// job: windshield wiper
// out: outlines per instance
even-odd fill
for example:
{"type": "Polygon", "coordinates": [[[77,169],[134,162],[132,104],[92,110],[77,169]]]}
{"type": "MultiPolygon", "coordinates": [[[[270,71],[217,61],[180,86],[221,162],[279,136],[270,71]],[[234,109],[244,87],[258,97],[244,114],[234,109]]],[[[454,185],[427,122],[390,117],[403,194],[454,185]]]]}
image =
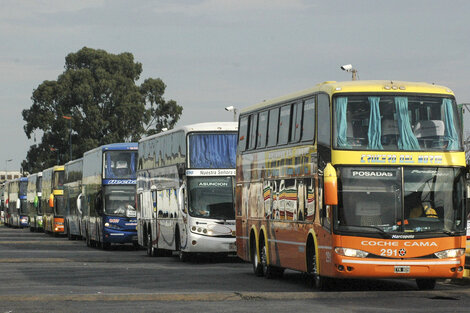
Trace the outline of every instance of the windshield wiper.
{"type": "Polygon", "coordinates": [[[452,236],[456,235],[456,232],[454,231],[452,231],[444,229],[443,231],[442,229],[442,232],[450,236],[452,236]]]}
{"type": "Polygon", "coordinates": [[[390,234],[387,233],[383,230],[376,226],[344,226],[342,227],[347,228],[346,230],[348,230],[352,231],[353,230],[348,228],[351,228],[359,230],[358,231],[366,229],[370,229],[375,230],[375,231],[383,236],[383,238],[391,238],[390,234]]]}

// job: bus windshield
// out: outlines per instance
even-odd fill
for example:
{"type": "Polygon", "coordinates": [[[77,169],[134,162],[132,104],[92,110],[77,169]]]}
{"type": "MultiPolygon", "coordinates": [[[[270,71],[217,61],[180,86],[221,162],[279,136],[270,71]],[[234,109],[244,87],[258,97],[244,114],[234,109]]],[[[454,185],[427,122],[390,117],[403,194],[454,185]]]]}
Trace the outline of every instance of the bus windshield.
{"type": "Polygon", "coordinates": [[[135,185],[120,185],[116,186],[105,186],[104,213],[108,215],[118,216],[122,216],[135,217],[135,185]]]}
{"type": "Polygon", "coordinates": [[[188,177],[189,205],[189,214],[194,217],[228,220],[234,220],[235,216],[233,204],[233,196],[232,177],[224,177],[188,177]]]}
{"type": "Polygon", "coordinates": [[[65,172],[63,171],[55,171],[54,174],[53,189],[59,190],[63,190],[64,179],[65,177],[65,172]]]}
{"type": "Polygon", "coordinates": [[[337,230],[349,232],[410,233],[453,233],[465,230],[464,219],[465,206],[463,202],[464,196],[464,182],[461,170],[456,168],[403,168],[399,167],[389,168],[362,168],[342,167],[339,171],[339,200],[337,216],[337,230]]]}
{"type": "Polygon", "coordinates": [[[54,199],[54,210],[55,210],[54,214],[58,216],[64,216],[66,212],[64,211],[66,210],[64,197],[62,196],[55,196],[54,199]]]}
{"type": "Polygon", "coordinates": [[[419,150],[423,151],[449,150],[454,151],[462,149],[461,142],[461,129],[457,107],[454,99],[435,96],[426,96],[384,95],[339,95],[334,98],[334,146],[338,149],[365,150],[419,150]]]}
{"type": "Polygon", "coordinates": [[[21,196],[25,196],[27,193],[28,182],[26,181],[21,181],[19,184],[19,195],[21,196]]]}
{"type": "Polygon", "coordinates": [[[22,199],[18,201],[20,201],[20,214],[24,215],[28,214],[28,203],[26,199],[22,199]]]}
{"type": "Polygon", "coordinates": [[[105,179],[136,179],[136,167],[137,151],[109,151],[104,153],[104,169],[103,174],[105,179]]]}

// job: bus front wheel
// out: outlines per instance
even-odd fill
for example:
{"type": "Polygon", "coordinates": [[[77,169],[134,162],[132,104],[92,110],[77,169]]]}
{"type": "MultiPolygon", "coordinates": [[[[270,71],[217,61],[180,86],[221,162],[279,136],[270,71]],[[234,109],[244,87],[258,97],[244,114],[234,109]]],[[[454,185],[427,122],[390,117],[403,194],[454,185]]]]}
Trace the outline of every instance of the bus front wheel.
{"type": "Polygon", "coordinates": [[[308,265],[307,271],[310,275],[312,280],[313,285],[319,290],[328,290],[330,285],[330,278],[322,276],[319,273],[315,247],[310,239],[307,248],[307,267],[308,265]]]}

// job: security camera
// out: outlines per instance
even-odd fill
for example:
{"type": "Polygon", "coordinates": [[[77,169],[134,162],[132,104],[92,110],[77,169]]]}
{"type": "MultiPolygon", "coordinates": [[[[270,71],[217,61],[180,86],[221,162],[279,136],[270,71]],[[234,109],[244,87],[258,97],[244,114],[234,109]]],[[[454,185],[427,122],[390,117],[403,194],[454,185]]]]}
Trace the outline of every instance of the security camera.
{"type": "Polygon", "coordinates": [[[352,69],[352,64],[347,64],[342,66],[341,65],[341,69],[346,71],[348,72],[352,70],[353,68],[352,69]]]}
{"type": "Polygon", "coordinates": [[[234,107],[233,106],[232,106],[225,107],[225,110],[228,111],[233,111],[234,109],[234,107]]]}

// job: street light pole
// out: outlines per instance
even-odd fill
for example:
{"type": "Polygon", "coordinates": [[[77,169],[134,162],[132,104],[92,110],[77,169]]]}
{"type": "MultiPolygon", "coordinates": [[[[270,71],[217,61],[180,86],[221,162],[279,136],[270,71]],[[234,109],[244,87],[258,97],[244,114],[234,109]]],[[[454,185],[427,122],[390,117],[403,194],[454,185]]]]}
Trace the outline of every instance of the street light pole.
{"type": "Polygon", "coordinates": [[[7,159],[9,160],[5,160],[5,181],[7,181],[7,163],[12,161],[12,159],[7,159]]]}
{"type": "Polygon", "coordinates": [[[235,122],[237,119],[237,109],[233,106],[227,106],[229,107],[225,107],[226,112],[227,111],[235,113],[233,114],[235,115],[233,117],[235,122]]]}

